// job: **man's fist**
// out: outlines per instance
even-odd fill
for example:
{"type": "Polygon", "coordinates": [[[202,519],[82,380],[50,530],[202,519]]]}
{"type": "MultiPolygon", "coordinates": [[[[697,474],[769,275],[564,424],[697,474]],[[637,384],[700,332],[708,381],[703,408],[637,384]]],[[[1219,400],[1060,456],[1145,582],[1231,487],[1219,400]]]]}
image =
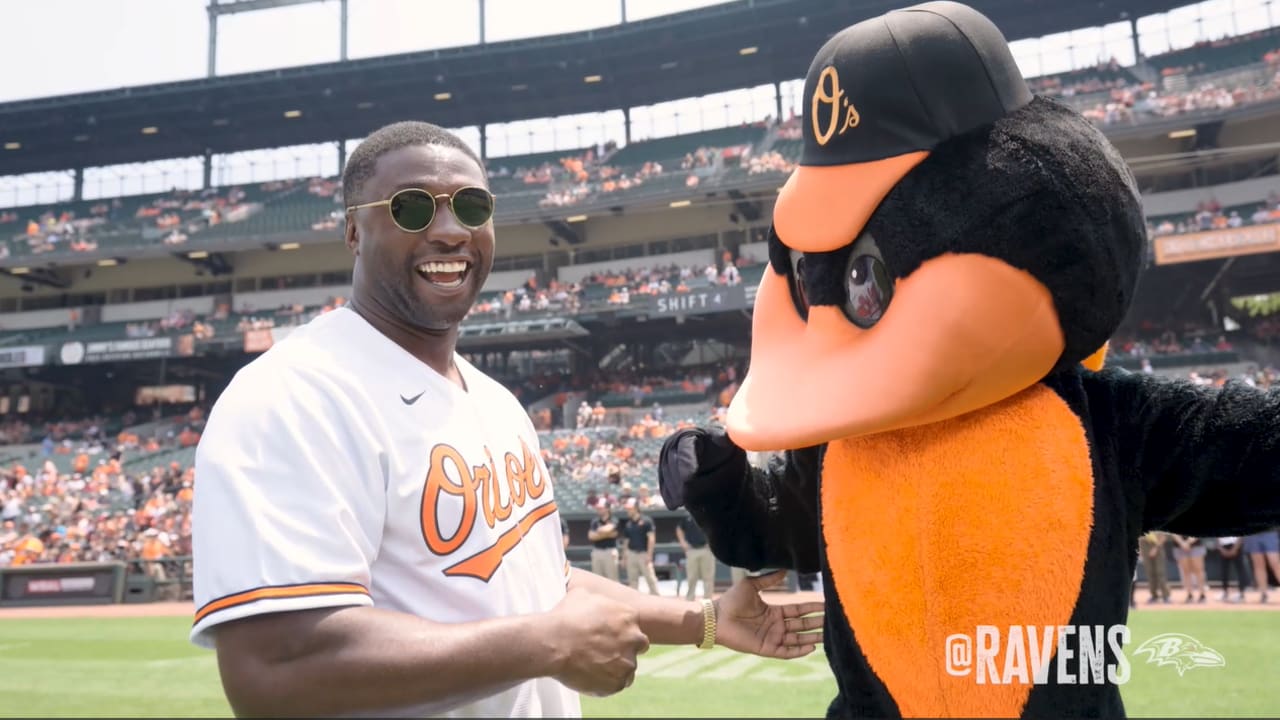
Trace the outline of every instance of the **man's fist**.
{"type": "Polygon", "coordinates": [[[659,482],[660,492],[668,509],[677,509],[683,506],[688,496],[696,496],[701,492],[711,491],[719,486],[719,479],[727,476],[739,482],[748,469],[747,453],[734,444],[725,431],[719,428],[692,428],[677,431],[664,442],[659,459],[659,482]]]}
{"type": "Polygon", "coordinates": [[[639,656],[649,649],[649,640],[639,628],[637,612],[631,606],[580,588],[571,590],[549,614],[553,636],[561,646],[564,661],[561,670],[555,675],[556,679],[571,689],[593,696],[605,696],[621,691],[633,683],[639,656]]]}

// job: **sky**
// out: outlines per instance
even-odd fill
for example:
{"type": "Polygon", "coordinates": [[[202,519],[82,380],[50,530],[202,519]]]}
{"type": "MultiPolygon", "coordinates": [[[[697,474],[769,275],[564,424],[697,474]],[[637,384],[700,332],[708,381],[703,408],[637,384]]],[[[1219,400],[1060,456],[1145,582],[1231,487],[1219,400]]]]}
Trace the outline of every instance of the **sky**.
{"type": "MultiPolygon", "coordinates": [[[[206,77],[208,73],[209,24],[205,0],[0,0],[0,68],[0,102],[206,77]]],[[[220,17],[215,70],[221,75],[340,60],[340,17],[338,0],[323,0],[308,4],[220,17]]],[[[352,59],[479,43],[481,0],[349,0],[348,57],[352,59]]],[[[1200,38],[1215,38],[1269,27],[1280,22],[1280,0],[1206,0],[1168,14],[1139,20],[1142,48],[1148,55],[1191,44],[1200,38]]],[[[485,41],[500,41],[602,27],[622,22],[623,0],[485,0],[485,41]]],[[[767,86],[633,110],[633,139],[671,135],[761,119],[776,113],[773,87],[767,86]]],[[[1124,65],[1135,62],[1127,22],[1012,43],[1016,59],[1026,76],[1059,72],[1114,57],[1124,65]]],[[[489,127],[490,156],[579,148],[623,136],[621,111],[489,127]]],[[[217,157],[214,164],[215,185],[337,172],[337,148],[332,144],[217,157]]],[[[86,171],[86,198],[157,191],[165,186],[199,187],[201,165],[189,159],[86,171]]],[[[71,183],[65,173],[0,178],[0,207],[57,201],[69,195],[71,183]]],[[[627,21],[721,3],[725,0],[625,0],[627,21]]],[[[785,110],[799,110],[799,78],[782,88],[785,110]]],[[[457,129],[474,146],[478,146],[479,128],[457,129]]],[[[1045,2],[1078,2],[1091,0],[1041,0],[1045,2]]]]}

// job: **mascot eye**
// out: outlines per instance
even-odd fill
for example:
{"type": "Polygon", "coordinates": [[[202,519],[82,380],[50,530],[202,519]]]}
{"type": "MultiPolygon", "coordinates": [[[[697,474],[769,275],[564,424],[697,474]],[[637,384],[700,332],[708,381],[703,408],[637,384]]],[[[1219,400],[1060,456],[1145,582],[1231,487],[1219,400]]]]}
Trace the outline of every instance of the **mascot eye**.
{"type": "Polygon", "coordinates": [[[893,291],[893,282],[883,261],[873,246],[864,249],[872,251],[859,253],[864,247],[858,247],[850,257],[846,276],[847,302],[842,309],[851,322],[860,328],[867,329],[875,325],[882,317],[892,299],[893,291]]]}

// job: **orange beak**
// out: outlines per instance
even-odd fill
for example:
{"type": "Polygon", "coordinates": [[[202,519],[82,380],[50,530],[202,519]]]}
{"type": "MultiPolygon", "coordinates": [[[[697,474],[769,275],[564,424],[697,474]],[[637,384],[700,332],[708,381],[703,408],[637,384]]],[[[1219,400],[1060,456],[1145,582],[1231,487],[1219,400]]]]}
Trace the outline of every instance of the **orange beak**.
{"type": "Polygon", "coordinates": [[[1049,291],[1031,275],[992,257],[974,254],[950,254],[931,259],[896,284],[892,301],[881,320],[869,330],[858,329],[834,306],[811,306],[806,324],[793,305],[785,276],[767,269],[756,297],[750,369],[728,410],[727,431],[742,448],[759,452],[792,449],[949,419],[1003,400],[1037,383],[1055,366],[1064,348],[1064,339],[1049,291]]]}

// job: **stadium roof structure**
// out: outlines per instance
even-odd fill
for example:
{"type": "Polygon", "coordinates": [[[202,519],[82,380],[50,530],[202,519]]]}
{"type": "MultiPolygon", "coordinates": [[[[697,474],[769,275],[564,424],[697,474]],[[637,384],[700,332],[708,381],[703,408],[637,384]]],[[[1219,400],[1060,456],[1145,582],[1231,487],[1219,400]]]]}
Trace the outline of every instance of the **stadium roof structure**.
{"type": "MultiPolygon", "coordinates": [[[[0,108],[0,175],[71,169],[358,138],[387,123],[405,119],[425,119],[450,128],[638,106],[803,77],[812,54],[830,35],[850,24],[911,3],[905,0],[739,0],[729,3],[584,32],[5,103],[0,108]]],[[[970,4],[992,17],[1012,40],[1116,22],[1184,5],[1187,0],[1088,0],[1081,2],[1047,2],[1043,0],[970,0],[970,4]]]]}

